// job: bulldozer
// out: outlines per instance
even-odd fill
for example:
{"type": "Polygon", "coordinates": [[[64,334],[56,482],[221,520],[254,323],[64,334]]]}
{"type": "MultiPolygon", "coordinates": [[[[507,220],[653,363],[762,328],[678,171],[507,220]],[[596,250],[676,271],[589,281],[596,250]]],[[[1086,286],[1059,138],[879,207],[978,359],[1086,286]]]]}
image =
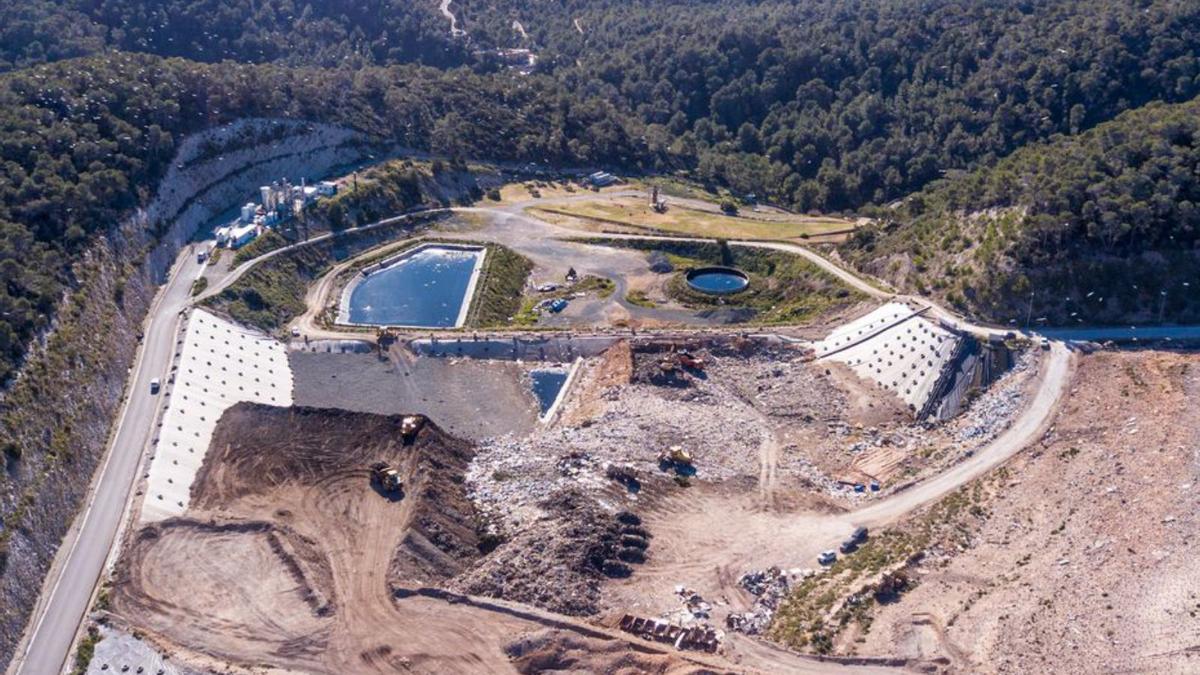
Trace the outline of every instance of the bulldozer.
{"type": "Polygon", "coordinates": [[[424,419],[421,415],[412,415],[403,417],[401,424],[401,433],[402,439],[405,444],[411,443],[423,425],[424,419]]]}
{"type": "Polygon", "coordinates": [[[399,330],[387,326],[377,328],[376,337],[376,345],[381,358],[389,347],[399,339],[399,330]]]}
{"type": "Polygon", "coordinates": [[[687,350],[682,350],[678,352],[678,361],[679,365],[685,368],[703,371],[705,367],[705,360],[701,357],[687,350]]]}
{"type": "Polygon", "coordinates": [[[680,473],[688,471],[693,468],[693,460],[692,453],[677,444],[661,451],[658,456],[658,460],[660,467],[666,470],[674,469],[680,473]]]}
{"type": "Polygon", "coordinates": [[[377,482],[382,490],[390,493],[399,492],[402,487],[399,471],[385,462],[378,462],[372,465],[372,480],[377,482]]]}

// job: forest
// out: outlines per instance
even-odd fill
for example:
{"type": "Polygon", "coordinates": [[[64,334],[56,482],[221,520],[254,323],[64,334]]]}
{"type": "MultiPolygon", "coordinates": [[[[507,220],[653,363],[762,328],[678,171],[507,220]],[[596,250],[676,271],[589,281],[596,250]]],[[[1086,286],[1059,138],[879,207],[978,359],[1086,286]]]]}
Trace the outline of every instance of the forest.
{"type": "Polygon", "coordinates": [[[1053,325],[1200,320],[1200,102],[1200,98],[1180,105],[1151,104],[1076,136],[1063,136],[1025,147],[991,166],[933,184],[893,209],[876,209],[877,224],[858,232],[840,251],[856,264],[908,289],[941,295],[964,310],[1001,321],[1027,323],[1041,318],[1053,325]]]}
{"type": "MultiPolygon", "coordinates": [[[[71,264],[91,240],[148,199],[183,136],[244,116],[273,116],[344,124],[381,141],[452,158],[531,161],[558,167],[600,166],[633,173],[675,173],[802,211],[864,213],[899,202],[940,181],[995,167],[1005,177],[1005,159],[1025,147],[1055,147],[1133,109],[1159,116],[1155,103],[1183,103],[1200,94],[1200,5],[1162,0],[1026,0],[1001,2],[932,0],[815,0],[804,2],[729,0],[570,0],[539,2],[461,0],[450,5],[466,35],[454,36],[434,1],[338,0],[319,4],[281,0],[166,0],[36,0],[0,6],[0,116],[0,380],[10,377],[32,338],[52,320],[59,296],[71,283],[71,264]],[[538,56],[529,75],[505,68],[493,57],[497,47],[526,47],[538,56]]],[[[1117,257],[1195,243],[1179,229],[1194,219],[1184,202],[1173,197],[1183,166],[1128,161],[1106,194],[1083,200],[1077,190],[1040,195],[1022,234],[1002,240],[1010,260],[1025,264],[1096,249],[1117,257]]],[[[1004,192],[1003,178],[981,194],[976,183],[931,197],[969,209],[1028,198],[1004,192]]],[[[1145,150],[1125,137],[1110,139],[1108,155],[1145,150]]],[[[1075,163],[1055,174],[1087,181],[1075,163]]]]}

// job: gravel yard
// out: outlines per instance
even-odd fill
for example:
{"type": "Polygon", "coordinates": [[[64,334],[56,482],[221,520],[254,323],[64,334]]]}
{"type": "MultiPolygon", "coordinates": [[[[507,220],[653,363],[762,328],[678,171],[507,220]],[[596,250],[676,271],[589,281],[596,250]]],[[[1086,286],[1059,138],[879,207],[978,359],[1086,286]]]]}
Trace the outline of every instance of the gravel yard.
{"type": "Polygon", "coordinates": [[[453,434],[473,440],[504,435],[520,436],[528,433],[537,425],[538,405],[528,382],[527,366],[515,362],[435,357],[416,357],[395,346],[382,361],[375,353],[336,353],[291,351],[288,357],[295,372],[295,401],[297,405],[332,408],[381,414],[424,414],[453,434]]]}

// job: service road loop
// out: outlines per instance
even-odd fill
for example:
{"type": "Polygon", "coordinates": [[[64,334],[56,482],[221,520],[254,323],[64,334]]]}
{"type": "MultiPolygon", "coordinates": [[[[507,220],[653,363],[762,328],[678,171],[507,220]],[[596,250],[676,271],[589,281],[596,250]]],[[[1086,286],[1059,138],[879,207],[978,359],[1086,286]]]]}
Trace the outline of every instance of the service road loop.
{"type": "MultiPolygon", "coordinates": [[[[160,291],[146,319],[144,337],[133,366],[126,398],[111,436],[111,441],[76,529],[68,534],[44,585],[43,600],[34,611],[24,649],[19,648],[8,672],[42,675],[63,670],[121,526],[137,472],[153,431],[160,397],[148,395],[150,380],[165,377],[173,356],[180,313],[194,302],[219,293],[261,261],[336,236],[331,234],[284,247],[242,264],[196,299],[189,297],[194,273],[201,268],[188,248],[184,250],[165,286],[160,291]]],[[[1032,441],[1047,424],[1069,381],[1071,356],[1063,343],[1052,343],[1039,389],[1030,405],[998,440],[953,469],[863,510],[844,516],[846,523],[886,523],[941,496],[1001,464],[1032,441]]],[[[857,289],[875,298],[899,298],[805,247],[790,243],[738,241],[732,244],[783,250],[799,254],[857,289]]],[[[504,216],[523,226],[543,227],[550,237],[555,227],[521,213],[524,203],[505,207],[444,210],[450,212],[484,212],[504,216]]],[[[931,313],[963,329],[982,335],[1005,335],[1005,329],[972,324],[926,299],[910,298],[931,306],[931,313]]],[[[1178,339],[1200,337],[1200,325],[1170,328],[1170,335],[1178,339]]],[[[354,229],[350,232],[372,229],[425,214],[406,214],[354,229]]],[[[1106,329],[1078,329],[1080,339],[1110,339],[1106,329]]],[[[606,235],[618,238],[655,240],[710,241],[701,238],[606,235]]],[[[309,293],[309,299],[322,298],[331,277],[326,277],[309,293]]],[[[311,310],[296,325],[304,331],[316,329],[311,310]]],[[[1053,337],[1064,340],[1076,339],[1076,332],[1056,332],[1053,337]]],[[[584,195],[536,202],[576,201],[592,197],[584,195]]],[[[1120,329],[1111,339],[1125,338],[1129,330],[1120,329]]]]}

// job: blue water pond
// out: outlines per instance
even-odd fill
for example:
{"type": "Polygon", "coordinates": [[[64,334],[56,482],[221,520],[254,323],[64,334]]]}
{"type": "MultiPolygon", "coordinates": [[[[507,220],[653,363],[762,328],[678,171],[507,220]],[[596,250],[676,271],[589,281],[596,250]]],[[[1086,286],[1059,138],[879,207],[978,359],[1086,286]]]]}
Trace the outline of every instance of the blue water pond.
{"type": "Polygon", "coordinates": [[[749,280],[746,274],[733,268],[715,267],[710,267],[690,271],[685,278],[689,286],[698,291],[705,293],[718,295],[734,293],[743,290],[748,286],[749,280]]]}
{"type": "Polygon", "coordinates": [[[469,302],[467,292],[475,265],[482,251],[434,247],[427,247],[382,270],[373,272],[354,287],[349,298],[349,322],[360,324],[448,328],[455,327],[464,304],[469,302]]]}
{"type": "Polygon", "coordinates": [[[567,372],[556,370],[536,370],[531,372],[532,385],[533,391],[538,400],[541,414],[545,414],[553,405],[568,377],[567,372]]]}

